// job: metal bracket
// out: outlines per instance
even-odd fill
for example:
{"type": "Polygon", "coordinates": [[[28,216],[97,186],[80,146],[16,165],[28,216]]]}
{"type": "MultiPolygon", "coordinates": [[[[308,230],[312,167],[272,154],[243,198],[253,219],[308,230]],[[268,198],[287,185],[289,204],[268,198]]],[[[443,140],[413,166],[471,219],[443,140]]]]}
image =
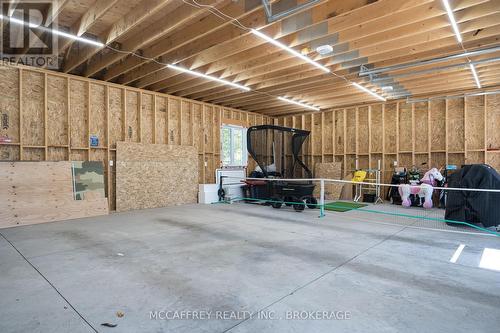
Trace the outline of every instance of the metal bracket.
{"type": "Polygon", "coordinates": [[[313,5],[322,1],[324,0],[310,0],[306,2],[278,13],[273,14],[271,0],[262,0],[262,3],[266,13],[267,18],[269,23],[273,22],[277,20],[282,19],[299,11],[309,7],[313,5]]]}

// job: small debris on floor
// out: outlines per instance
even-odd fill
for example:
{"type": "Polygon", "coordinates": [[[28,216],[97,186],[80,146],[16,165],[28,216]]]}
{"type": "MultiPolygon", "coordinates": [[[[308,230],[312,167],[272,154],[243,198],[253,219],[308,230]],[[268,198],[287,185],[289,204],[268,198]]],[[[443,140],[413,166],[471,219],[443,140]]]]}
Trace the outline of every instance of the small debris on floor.
{"type": "Polygon", "coordinates": [[[124,254],[122,253],[117,253],[118,256],[124,256],[124,254]]]}
{"type": "Polygon", "coordinates": [[[124,313],[121,311],[117,311],[116,313],[117,317],[121,318],[124,317],[124,313]]]}
{"type": "Polygon", "coordinates": [[[117,324],[107,323],[102,323],[101,326],[109,327],[112,328],[117,327],[117,324]]]}

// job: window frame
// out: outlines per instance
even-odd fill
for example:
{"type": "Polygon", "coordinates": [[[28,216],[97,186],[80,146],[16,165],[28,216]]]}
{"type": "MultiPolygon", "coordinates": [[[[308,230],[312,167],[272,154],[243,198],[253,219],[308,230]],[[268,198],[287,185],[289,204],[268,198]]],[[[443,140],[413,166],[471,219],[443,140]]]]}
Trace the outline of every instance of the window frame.
{"type": "Polygon", "coordinates": [[[242,126],[227,124],[222,124],[221,127],[220,133],[221,141],[220,139],[221,146],[220,144],[221,163],[222,167],[227,168],[235,168],[239,167],[243,168],[247,167],[248,163],[247,140],[247,128],[242,126]],[[235,138],[234,131],[236,130],[241,130],[242,136],[242,141],[241,145],[242,153],[242,159],[241,164],[235,163],[234,136],[235,138]],[[229,145],[230,153],[230,162],[227,164],[225,164],[224,159],[224,151],[223,153],[224,146],[224,142],[223,137],[225,128],[230,130],[230,141],[229,145]]]}

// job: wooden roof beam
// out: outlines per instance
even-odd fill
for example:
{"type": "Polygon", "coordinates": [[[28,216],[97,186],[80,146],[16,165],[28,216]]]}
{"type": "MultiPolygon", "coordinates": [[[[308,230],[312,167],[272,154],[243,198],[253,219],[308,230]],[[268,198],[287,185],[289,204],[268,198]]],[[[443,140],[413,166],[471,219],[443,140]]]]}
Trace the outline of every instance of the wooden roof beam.
{"type": "MultiPolygon", "coordinates": [[[[70,29],[70,33],[81,36],[98,21],[101,17],[105,15],[107,11],[120,0],[97,0],[82,16],[70,29]]],[[[69,46],[71,46],[74,40],[67,38],[60,38],[59,47],[59,54],[63,53],[69,46]]]]}
{"type": "MultiPolygon", "coordinates": [[[[113,25],[106,33],[101,35],[98,39],[108,45],[114,42],[119,38],[129,32],[135,27],[149,17],[153,15],[165,6],[172,1],[170,0],[144,0],[133,8],[124,16],[116,22],[113,25]]],[[[101,50],[102,48],[90,45],[86,45],[81,49],[79,49],[77,54],[71,54],[64,66],[63,72],[67,73],[86,61],[101,50]]]]}

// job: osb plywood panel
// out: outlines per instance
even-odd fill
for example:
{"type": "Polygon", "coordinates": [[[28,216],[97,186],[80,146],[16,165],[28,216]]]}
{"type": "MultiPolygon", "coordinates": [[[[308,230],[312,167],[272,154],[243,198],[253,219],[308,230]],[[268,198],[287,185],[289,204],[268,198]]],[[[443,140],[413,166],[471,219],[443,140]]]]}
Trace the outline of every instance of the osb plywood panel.
{"type": "Polygon", "coordinates": [[[454,153],[452,154],[448,154],[448,164],[456,165],[459,167],[460,167],[465,164],[465,157],[463,153],[454,153]]]}
{"type": "Polygon", "coordinates": [[[153,103],[153,95],[147,94],[142,94],[142,99],[141,122],[141,132],[142,136],[141,141],[143,143],[153,143],[154,114],[153,103]]]}
{"type": "Polygon", "coordinates": [[[180,118],[181,120],[180,113],[181,104],[180,100],[169,98],[169,108],[168,131],[168,144],[175,145],[180,145],[180,118]]]}
{"type": "Polygon", "coordinates": [[[430,129],[431,133],[431,150],[435,151],[438,150],[446,150],[446,100],[431,100],[430,103],[430,109],[431,125],[430,129]]]}
{"type": "Polygon", "coordinates": [[[107,199],[83,200],[79,201],[73,200],[73,191],[71,167],[70,162],[9,162],[0,163],[0,228],[64,220],[85,217],[103,215],[108,214],[108,206],[107,199]]]}
{"type": "Polygon", "coordinates": [[[41,148],[26,148],[26,146],[23,150],[22,159],[28,161],[43,161],[45,158],[45,149],[41,148]]]}
{"type": "Polygon", "coordinates": [[[486,163],[493,167],[494,168],[499,172],[500,172],[500,153],[498,152],[494,152],[496,153],[488,153],[487,155],[487,159],[486,163]]]}
{"type": "Polygon", "coordinates": [[[194,146],[197,147],[199,153],[203,153],[204,146],[203,141],[204,143],[204,123],[202,117],[202,112],[201,108],[200,108],[195,105],[193,107],[193,115],[192,113],[193,121],[193,131],[195,134],[194,142],[194,146]]]}
{"type": "Polygon", "coordinates": [[[157,97],[156,102],[156,143],[161,144],[166,144],[167,142],[167,99],[162,97],[157,97]]]}
{"type": "MultiPolygon", "coordinates": [[[[487,150],[500,150],[500,94],[495,95],[490,95],[486,96],[487,102],[486,101],[487,109],[486,107],[487,117],[487,150]]],[[[493,157],[494,155],[489,154],[493,157]]]]}
{"type": "Polygon", "coordinates": [[[103,147],[107,146],[107,136],[106,132],[107,114],[107,103],[105,93],[105,87],[101,85],[91,84],[90,87],[90,95],[91,99],[90,110],[90,135],[98,136],[99,142],[99,147],[103,147]]]}
{"type": "MultiPolygon", "coordinates": [[[[466,97],[466,111],[465,115],[466,137],[467,150],[476,149],[484,149],[485,145],[484,137],[485,127],[485,106],[484,102],[485,96],[473,96],[469,97],[466,97]]],[[[484,157],[483,160],[484,163],[484,157]]]]}
{"type": "Polygon", "coordinates": [[[214,153],[214,144],[215,128],[210,124],[213,124],[215,120],[214,115],[214,108],[212,107],[205,107],[204,132],[204,138],[205,152],[214,153]]]}
{"type": "Polygon", "coordinates": [[[67,161],[68,159],[68,150],[67,148],[49,147],[48,150],[47,159],[50,161],[67,161]]]}
{"type": "Polygon", "coordinates": [[[413,157],[411,153],[400,153],[398,156],[398,166],[410,168],[413,164],[413,157]]]}
{"type": "Polygon", "coordinates": [[[484,152],[468,152],[466,158],[466,164],[483,164],[485,160],[484,152]]]}
{"type": "Polygon", "coordinates": [[[441,167],[446,165],[446,153],[431,153],[431,167],[441,168],[441,167]]]}
{"type": "Polygon", "coordinates": [[[111,148],[116,148],[116,142],[124,140],[125,136],[125,131],[123,125],[123,103],[124,105],[123,96],[123,90],[115,88],[109,88],[109,144],[111,148]]]}
{"type": "Polygon", "coordinates": [[[453,152],[464,151],[465,138],[464,129],[464,98],[458,98],[456,99],[451,99],[447,100],[448,106],[448,110],[447,112],[448,116],[447,120],[448,134],[448,151],[453,152]]]}
{"type": "Polygon", "coordinates": [[[382,116],[383,118],[382,109],[382,105],[375,105],[371,107],[371,134],[370,132],[371,138],[371,151],[376,153],[377,152],[383,152],[383,141],[382,116]]]}
{"type": "Polygon", "coordinates": [[[335,153],[338,154],[342,154],[344,153],[345,145],[344,124],[344,111],[343,109],[341,110],[335,110],[335,153]]]}
{"type": "Polygon", "coordinates": [[[117,142],[116,178],[116,211],[122,211],[160,207],[171,205],[193,203],[197,203],[198,181],[198,154],[194,146],[181,146],[142,144],[123,142],[117,142]]]}
{"type": "Polygon", "coordinates": [[[428,164],[429,156],[428,154],[415,154],[415,162],[414,164],[418,167],[423,169],[427,169],[430,167],[426,166],[423,166],[424,162],[426,164],[428,164]]]}
{"type": "Polygon", "coordinates": [[[369,138],[370,140],[369,133],[369,121],[368,117],[369,109],[368,107],[359,107],[357,113],[358,111],[358,145],[357,143],[358,148],[357,152],[360,154],[364,154],[369,152],[369,138]]]}
{"type": "Polygon", "coordinates": [[[314,155],[321,154],[322,152],[322,147],[324,144],[322,136],[322,118],[321,114],[312,114],[313,117],[312,122],[312,135],[311,139],[314,144],[312,144],[312,152],[314,155]]]}
{"type": "Polygon", "coordinates": [[[126,93],[126,104],[127,102],[126,109],[126,140],[133,142],[139,142],[139,118],[138,114],[139,112],[138,108],[139,102],[139,93],[133,91],[127,90],[126,93]]]}
{"type": "Polygon", "coordinates": [[[193,143],[193,133],[191,132],[192,128],[192,110],[191,103],[188,103],[184,101],[182,101],[181,106],[182,106],[181,119],[181,145],[192,145],[193,143]]]}
{"type": "Polygon", "coordinates": [[[88,83],[82,81],[70,79],[70,112],[71,134],[71,147],[88,147],[88,139],[87,135],[88,121],[88,83]]]}
{"type": "Polygon", "coordinates": [[[47,77],[47,107],[48,111],[47,118],[47,135],[48,145],[68,145],[68,99],[67,88],[68,80],[65,78],[49,75],[47,77]]]}
{"type": "Polygon", "coordinates": [[[397,147],[397,129],[398,125],[396,121],[397,117],[397,105],[394,103],[385,104],[384,117],[385,131],[384,136],[385,134],[385,153],[396,153],[397,147]]]}
{"type": "Polygon", "coordinates": [[[71,150],[70,161],[85,161],[89,160],[89,156],[88,151],[84,150],[73,150],[73,149],[71,150]]]}
{"type": "Polygon", "coordinates": [[[345,140],[346,144],[346,150],[347,154],[356,153],[356,108],[348,108],[350,109],[346,109],[346,136],[345,140]]]}
{"type": "MultiPolygon", "coordinates": [[[[19,134],[19,74],[17,71],[5,70],[0,70],[0,122],[2,122],[2,117],[7,117],[7,128],[4,128],[3,123],[0,127],[0,136],[7,136],[14,142],[18,143],[20,141],[19,134]]],[[[0,157],[2,160],[3,153],[0,157]]]]}
{"type": "Polygon", "coordinates": [[[412,151],[413,147],[412,143],[413,139],[412,134],[412,104],[406,103],[399,103],[399,151],[412,151]]]}
{"type": "Polygon", "coordinates": [[[428,102],[421,102],[419,103],[415,103],[414,119],[415,133],[415,152],[428,152],[428,145],[429,141],[428,130],[429,126],[428,125],[428,102]]]}
{"type": "Polygon", "coordinates": [[[44,75],[39,73],[24,71],[22,73],[22,78],[24,83],[22,89],[22,94],[23,124],[23,143],[27,145],[38,146],[42,146],[45,144],[45,140],[44,101],[45,100],[44,93],[44,75]]]}
{"type": "MultiPolygon", "coordinates": [[[[334,153],[333,148],[333,143],[334,137],[333,139],[334,121],[334,113],[332,112],[325,112],[323,118],[324,116],[324,120],[323,127],[324,125],[323,140],[324,138],[323,145],[323,153],[326,154],[332,154],[334,153]]],[[[285,121],[285,126],[289,127],[288,123],[289,122],[285,121]]]]}
{"type": "Polygon", "coordinates": [[[20,159],[19,155],[20,151],[19,147],[15,146],[8,146],[0,145],[0,161],[15,161],[20,159]]]}

